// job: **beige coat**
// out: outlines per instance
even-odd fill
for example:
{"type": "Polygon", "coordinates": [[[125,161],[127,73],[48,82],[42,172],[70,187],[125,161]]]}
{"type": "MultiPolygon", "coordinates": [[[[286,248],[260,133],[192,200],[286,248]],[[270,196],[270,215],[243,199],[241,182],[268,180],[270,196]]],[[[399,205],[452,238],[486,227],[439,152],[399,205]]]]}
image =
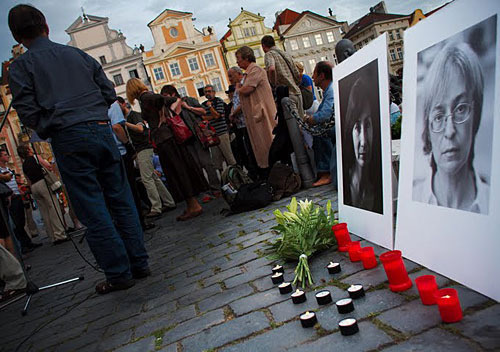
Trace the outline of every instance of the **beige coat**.
{"type": "Polygon", "coordinates": [[[272,132],[277,123],[275,117],[277,112],[271,88],[267,78],[266,71],[254,63],[250,63],[246,70],[243,86],[250,86],[256,89],[248,95],[240,94],[240,100],[249,136],[258,166],[262,168],[269,168],[268,156],[271,144],[274,137],[272,132]]]}

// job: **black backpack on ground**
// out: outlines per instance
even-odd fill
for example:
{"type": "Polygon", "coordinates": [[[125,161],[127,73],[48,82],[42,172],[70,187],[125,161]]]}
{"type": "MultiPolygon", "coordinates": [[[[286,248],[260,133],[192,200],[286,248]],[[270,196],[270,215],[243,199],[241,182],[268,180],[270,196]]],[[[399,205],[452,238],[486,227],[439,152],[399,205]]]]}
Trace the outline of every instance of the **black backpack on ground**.
{"type": "Polygon", "coordinates": [[[301,187],[301,179],[299,175],[293,171],[292,167],[286,164],[276,163],[272,168],[269,175],[268,182],[273,189],[274,193],[273,200],[275,201],[279,200],[284,196],[289,196],[299,191],[301,187]]]}

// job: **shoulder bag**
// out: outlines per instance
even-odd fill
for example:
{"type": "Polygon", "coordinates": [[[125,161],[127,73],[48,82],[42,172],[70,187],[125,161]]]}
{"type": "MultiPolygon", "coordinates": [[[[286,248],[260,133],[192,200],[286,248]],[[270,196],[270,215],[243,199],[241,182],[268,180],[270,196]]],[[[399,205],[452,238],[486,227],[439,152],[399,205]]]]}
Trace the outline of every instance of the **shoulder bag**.
{"type": "Polygon", "coordinates": [[[53,193],[58,193],[62,188],[62,184],[55,174],[48,170],[42,165],[39,162],[38,157],[34,156],[34,158],[37,163],[41,168],[41,170],[44,176],[45,181],[46,181],[49,188],[53,193]]]}

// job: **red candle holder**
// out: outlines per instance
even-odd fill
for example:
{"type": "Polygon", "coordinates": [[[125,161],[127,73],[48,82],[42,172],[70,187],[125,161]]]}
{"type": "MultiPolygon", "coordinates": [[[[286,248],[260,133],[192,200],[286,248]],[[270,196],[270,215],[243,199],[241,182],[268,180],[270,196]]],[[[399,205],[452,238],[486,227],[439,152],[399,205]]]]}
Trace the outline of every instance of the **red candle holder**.
{"type": "Polygon", "coordinates": [[[349,234],[346,223],[340,223],[332,226],[332,230],[337,241],[338,246],[338,250],[341,252],[346,252],[347,250],[347,244],[351,242],[350,234],[349,234]]]}
{"type": "Polygon", "coordinates": [[[364,247],[359,250],[360,257],[363,264],[364,269],[371,269],[376,267],[378,263],[377,262],[374,251],[373,247],[364,247]]]}
{"type": "Polygon", "coordinates": [[[436,299],[434,295],[438,288],[435,276],[431,275],[424,275],[416,278],[415,281],[421,298],[422,304],[427,305],[432,305],[436,304],[436,299]]]}
{"type": "Polygon", "coordinates": [[[353,241],[347,244],[348,250],[349,255],[351,262],[356,262],[361,260],[360,254],[359,252],[361,248],[360,243],[360,241],[353,241]]]}
{"type": "Polygon", "coordinates": [[[448,323],[452,323],[460,321],[463,317],[457,291],[454,289],[448,288],[444,288],[446,289],[437,290],[434,294],[435,299],[443,322],[448,323]]]}
{"type": "Polygon", "coordinates": [[[404,291],[412,287],[412,282],[409,277],[407,272],[401,255],[401,251],[397,250],[393,250],[384,253],[380,255],[380,259],[384,267],[387,276],[389,281],[389,286],[392,292],[397,292],[404,291]]]}

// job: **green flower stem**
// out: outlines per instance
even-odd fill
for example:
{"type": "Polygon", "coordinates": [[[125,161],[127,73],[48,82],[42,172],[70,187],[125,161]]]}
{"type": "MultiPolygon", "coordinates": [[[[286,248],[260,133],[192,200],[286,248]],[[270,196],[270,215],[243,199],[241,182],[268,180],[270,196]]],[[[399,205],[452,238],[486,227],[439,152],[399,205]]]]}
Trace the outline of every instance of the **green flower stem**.
{"type": "Polygon", "coordinates": [[[307,285],[311,286],[313,285],[313,281],[311,273],[308,264],[307,256],[303,254],[299,257],[299,262],[295,270],[295,276],[294,280],[292,284],[296,286],[298,282],[304,289],[307,285]]]}

